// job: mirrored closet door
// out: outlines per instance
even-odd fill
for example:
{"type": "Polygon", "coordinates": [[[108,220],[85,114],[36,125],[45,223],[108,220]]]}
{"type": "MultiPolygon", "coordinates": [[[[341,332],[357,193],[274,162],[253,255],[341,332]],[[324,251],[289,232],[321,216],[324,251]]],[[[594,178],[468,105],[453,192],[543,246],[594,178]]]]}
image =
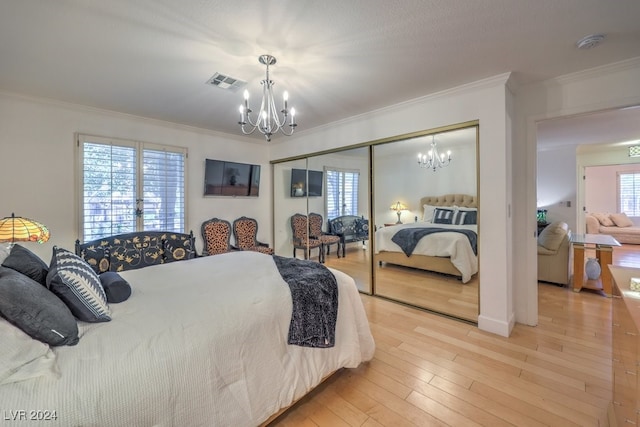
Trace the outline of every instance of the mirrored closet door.
{"type": "Polygon", "coordinates": [[[304,258],[306,248],[310,258],[352,276],[361,292],[379,296],[476,323],[479,311],[478,230],[479,209],[477,152],[478,142],[478,128],[477,121],[378,141],[364,142],[356,147],[314,154],[291,160],[273,162],[274,249],[277,255],[304,258]],[[319,218],[320,231],[316,228],[314,234],[330,234],[341,236],[340,243],[323,243],[321,254],[310,232],[302,246],[292,226],[294,216],[303,231],[311,229],[310,217],[319,218]],[[440,154],[430,164],[429,155],[437,150],[440,154]]]}
{"type": "Polygon", "coordinates": [[[308,249],[309,258],[323,263],[328,267],[337,269],[353,277],[359,290],[371,294],[371,246],[369,240],[369,147],[362,147],[313,156],[274,164],[274,235],[275,253],[282,256],[304,258],[305,253],[298,235],[308,227],[309,233],[302,241],[308,249]],[[298,224],[297,230],[291,223],[298,224]]]}
{"type": "Polygon", "coordinates": [[[478,238],[477,125],[397,140],[373,146],[373,217],[375,221],[374,246],[374,294],[477,323],[479,289],[477,244],[478,238]]]}

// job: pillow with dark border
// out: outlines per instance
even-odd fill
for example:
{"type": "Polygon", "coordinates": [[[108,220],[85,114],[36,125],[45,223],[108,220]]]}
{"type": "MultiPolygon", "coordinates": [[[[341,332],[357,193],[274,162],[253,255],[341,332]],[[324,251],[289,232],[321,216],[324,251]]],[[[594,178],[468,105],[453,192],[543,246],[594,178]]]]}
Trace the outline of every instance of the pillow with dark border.
{"type": "Polygon", "coordinates": [[[65,345],[75,345],[79,340],[77,322],[70,310],[56,295],[30,278],[10,268],[0,267],[0,315],[33,338],[53,346],[65,345]]]}
{"type": "Polygon", "coordinates": [[[132,291],[130,284],[116,272],[104,272],[99,275],[100,280],[107,298],[107,303],[119,303],[127,300],[130,296],[132,291]]]}
{"type": "Polygon", "coordinates": [[[9,255],[2,264],[2,266],[10,268],[19,272],[25,275],[46,287],[46,279],[48,272],[48,266],[44,261],[31,251],[16,243],[11,250],[9,255]]]}
{"type": "Polygon", "coordinates": [[[70,251],[54,246],[52,259],[47,279],[47,284],[50,290],[62,300],[69,308],[75,317],[86,322],[105,322],[111,320],[107,299],[98,276],[84,260],[70,251]]]}
{"type": "Polygon", "coordinates": [[[433,219],[433,224],[452,224],[453,219],[454,215],[454,210],[450,209],[436,208],[434,212],[433,219]]]}

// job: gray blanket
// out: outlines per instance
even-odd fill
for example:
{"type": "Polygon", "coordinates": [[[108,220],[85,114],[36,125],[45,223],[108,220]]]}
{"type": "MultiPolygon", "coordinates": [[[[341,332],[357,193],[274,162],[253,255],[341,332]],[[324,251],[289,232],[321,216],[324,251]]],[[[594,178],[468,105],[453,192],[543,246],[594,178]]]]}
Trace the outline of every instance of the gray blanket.
{"type": "Polygon", "coordinates": [[[325,266],[314,261],[289,258],[273,255],[274,261],[281,275],[290,287],[293,305],[291,320],[289,329],[288,342],[290,344],[308,347],[322,348],[333,347],[335,343],[335,328],[337,319],[338,301],[338,290],[336,278],[325,266]]]}
{"type": "Polygon", "coordinates": [[[465,229],[455,229],[432,227],[427,228],[407,228],[400,230],[390,239],[399,246],[407,256],[410,256],[421,238],[429,234],[444,232],[457,232],[466,235],[472,248],[473,252],[477,255],[477,235],[474,231],[465,229]]]}

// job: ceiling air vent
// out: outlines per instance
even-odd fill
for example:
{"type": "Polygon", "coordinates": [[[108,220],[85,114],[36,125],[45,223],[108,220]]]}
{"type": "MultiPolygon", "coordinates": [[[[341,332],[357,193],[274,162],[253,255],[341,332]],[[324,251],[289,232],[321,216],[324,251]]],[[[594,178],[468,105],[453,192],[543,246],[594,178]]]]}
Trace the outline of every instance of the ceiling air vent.
{"type": "Polygon", "coordinates": [[[206,83],[224,90],[229,90],[235,92],[239,89],[245,86],[247,82],[221,74],[216,72],[206,83]]]}

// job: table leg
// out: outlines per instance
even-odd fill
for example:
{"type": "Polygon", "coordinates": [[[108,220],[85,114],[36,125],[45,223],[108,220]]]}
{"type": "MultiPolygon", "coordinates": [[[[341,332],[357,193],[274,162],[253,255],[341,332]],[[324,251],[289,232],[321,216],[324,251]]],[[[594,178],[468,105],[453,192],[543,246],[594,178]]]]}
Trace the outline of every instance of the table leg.
{"type": "Polygon", "coordinates": [[[573,268],[573,291],[578,293],[582,289],[584,282],[584,265],[585,248],[584,244],[577,243],[573,243],[573,253],[574,257],[573,268]]]}
{"type": "Polygon", "coordinates": [[[596,257],[600,265],[601,269],[601,280],[603,291],[607,297],[612,297],[612,282],[611,273],[608,267],[608,265],[612,264],[612,256],[613,248],[610,246],[596,245],[596,257]]]}

